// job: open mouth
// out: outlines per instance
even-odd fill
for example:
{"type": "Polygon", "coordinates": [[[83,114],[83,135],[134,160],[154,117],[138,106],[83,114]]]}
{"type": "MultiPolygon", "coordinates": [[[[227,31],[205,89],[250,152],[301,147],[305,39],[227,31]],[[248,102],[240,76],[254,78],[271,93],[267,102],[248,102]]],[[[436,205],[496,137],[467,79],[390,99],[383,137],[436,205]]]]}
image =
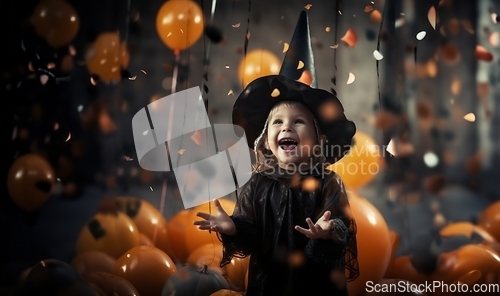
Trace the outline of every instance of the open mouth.
{"type": "Polygon", "coordinates": [[[284,138],[280,140],[279,140],[278,144],[280,148],[284,150],[286,152],[290,152],[294,150],[297,146],[297,141],[291,138],[284,138]]]}

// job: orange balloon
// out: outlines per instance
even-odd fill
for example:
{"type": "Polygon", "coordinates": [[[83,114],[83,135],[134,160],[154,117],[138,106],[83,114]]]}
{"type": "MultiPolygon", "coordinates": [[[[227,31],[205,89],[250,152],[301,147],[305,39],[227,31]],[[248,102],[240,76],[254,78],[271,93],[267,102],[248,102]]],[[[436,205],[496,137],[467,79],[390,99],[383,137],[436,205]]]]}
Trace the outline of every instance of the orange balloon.
{"type": "Polygon", "coordinates": [[[181,210],[172,217],[167,226],[167,239],[169,247],[171,250],[173,258],[178,264],[184,264],[190,253],[187,251],[185,233],[186,225],[190,222],[186,221],[190,213],[190,210],[181,210]]]}
{"type": "Polygon", "coordinates": [[[500,242],[500,201],[497,201],[484,210],[481,215],[478,224],[479,227],[487,231],[490,235],[494,237],[496,241],[500,242]]]}
{"type": "Polygon", "coordinates": [[[234,257],[229,264],[225,266],[227,276],[227,280],[230,287],[238,291],[246,291],[247,271],[248,272],[250,256],[248,256],[244,258],[238,258],[234,257]]]}
{"type": "Polygon", "coordinates": [[[151,239],[146,235],[142,233],[139,233],[139,245],[147,246],[151,246],[153,247],[155,246],[151,239]]]}
{"type": "MultiPolygon", "coordinates": [[[[438,263],[436,271],[429,276],[429,281],[441,281],[449,285],[458,282],[469,285],[469,291],[472,292],[473,284],[487,284],[493,282],[498,283],[500,276],[500,258],[497,253],[488,247],[481,244],[474,245],[466,245],[457,250],[450,252],[441,254],[438,259],[438,263]]],[[[432,295],[452,295],[453,293],[444,289],[437,289],[432,295]]],[[[481,292],[480,294],[489,295],[498,295],[491,290],[490,293],[481,292]]]]}
{"type": "Polygon", "coordinates": [[[71,266],[81,274],[88,272],[103,272],[112,273],[116,259],[104,252],[95,250],[91,250],[82,253],[76,256],[70,263],[71,266]]]}
{"type": "Polygon", "coordinates": [[[375,140],[365,133],[358,130],[354,136],[355,144],[345,156],[339,161],[329,167],[339,175],[348,189],[357,189],[364,186],[373,180],[380,172],[384,165],[384,161],[382,157],[384,151],[376,144],[375,140]]]}
{"type": "Polygon", "coordinates": [[[257,49],[249,52],[247,54],[240,62],[238,69],[238,76],[240,81],[243,85],[245,87],[251,82],[256,79],[264,76],[278,74],[282,63],[280,59],[274,54],[270,51],[263,49],[257,49]]]}
{"type": "Polygon", "coordinates": [[[159,10],[156,20],[156,28],[160,38],[165,45],[173,50],[182,50],[190,47],[200,38],[204,30],[204,22],[203,11],[195,1],[179,0],[177,1],[166,1],[159,10]]]}
{"type": "Polygon", "coordinates": [[[37,209],[48,200],[55,183],[55,174],[53,169],[49,163],[42,157],[38,155],[29,153],[22,156],[17,159],[10,168],[7,180],[7,185],[9,194],[14,203],[22,209],[28,212],[31,212],[37,209]]]}
{"type": "Polygon", "coordinates": [[[191,253],[186,262],[188,264],[196,265],[200,267],[207,265],[211,269],[220,272],[227,279],[227,273],[226,268],[220,268],[220,263],[222,259],[222,252],[223,250],[221,245],[210,244],[206,244],[201,246],[191,253]]]}
{"type": "Polygon", "coordinates": [[[114,32],[107,32],[100,34],[88,50],[85,57],[87,68],[92,75],[97,75],[100,80],[109,82],[112,81],[120,81],[122,78],[122,69],[125,69],[128,65],[130,60],[130,56],[125,42],[120,42],[120,37],[118,33],[114,32]]]}
{"type": "Polygon", "coordinates": [[[364,198],[357,195],[352,192],[348,192],[350,206],[352,213],[357,225],[357,242],[359,269],[360,273],[357,279],[348,283],[348,289],[349,295],[362,295],[365,291],[367,281],[378,282],[383,276],[389,263],[391,255],[391,241],[388,227],[385,220],[376,207],[364,198]]]}
{"type": "Polygon", "coordinates": [[[146,200],[134,197],[117,197],[117,205],[118,209],[128,215],[134,222],[140,233],[144,234],[151,242],[147,242],[145,238],[141,238],[143,243],[152,243],[155,246],[171,256],[172,252],[168,244],[168,239],[167,222],[162,213],[154,206],[146,200]]]}
{"type": "Polygon", "coordinates": [[[175,264],[167,254],[159,249],[154,247],[144,246],[139,246],[129,250],[119,258],[117,260],[114,269],[114,275],[122,277],[130,282],[137,290],[141,296],[155,296],[162,295],[162,292],[164,285],[168,280],[177,270],[175,264]]]}
{"type": "Polygon", "coordinates": [[[111,273],[103,272],[88,272],[83,274],[83,277],[86,282],[91,283],[97,285],[99,289],[105,293],[105,295],[133,296],[138,296],[139,294],[135,287],[127,280],[121,277],[116,276],[111,273]]]}
{"type": "Polygon", "coordinates": [[[135,224],[128,216],[120,212],[115,213],[98,213],[91,219],[86,224],[82,229],[77,240],[76,250],[77,254],[93,250],[102,251],[117,259],[130,249],[139,245],[139,232],[135,224]]]}
{"type": "Polygon", "coordinates": [[[60,0],[43,0],[38,3],[31,18],[31,22],[34,27],[37,34],[44,39],[52,48],[59,48],[69,44],[76,36],[78,32],[80,23],[79,17],[77,13],[74,9],[68,2],[60,0]]]}
{"type": "MultiPolygon", "coordinates": [[[[195,215],[198,212],[202,212],[209,213],[209,205],[210,204],[206,203],[193,208],[190,212],[187,218],[188,223],[186,223],[185,230],[185,234],[186,246],[188,253],[192,253],[199,247],[205,244],[222,244],[219,240],[215,231],[210,232],[206,230],[201,230],[197,228],[199,227],[192,222],[203,219],[195,215]]],[[[233,213],[236,202],[230,199],[220,198],[219,201],[223,209],[230,215],[233,213]]],[[[216,211],[215,207],[212,202],[211,209],[211,213],[215,215],[216,211]]]]}
{"type": "Polygon", "coordinates": [[[242,296],[242,294],[232,290],[224,289],[222,289],[218,291],[211,294],[209,295],[212,296],[242,296]]]}

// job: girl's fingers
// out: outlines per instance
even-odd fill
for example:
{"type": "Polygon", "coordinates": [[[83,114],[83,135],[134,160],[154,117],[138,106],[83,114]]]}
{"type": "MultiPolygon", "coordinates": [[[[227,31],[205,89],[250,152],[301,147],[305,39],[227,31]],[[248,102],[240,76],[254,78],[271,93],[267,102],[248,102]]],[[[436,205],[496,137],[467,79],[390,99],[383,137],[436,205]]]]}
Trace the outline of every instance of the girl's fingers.
{"type": "Polygon", "coordinates": [[[311,219],[310,218],[306,218],[306,221],[310,229],[314,229],[314,225],[311,219]]]}
{"type": "Polygon", "coordinates": [[[218,212],[225,213],[226,213],[220,203],[218,199],[215,199],[214,202],[214,204],[218,212]]]}
{"type": "Polygon", "coordinates": [[[328,221],[329,220],[331,216],[331,212],[330,211],[326,211],[323,216],[324,221],[328,221]]]}

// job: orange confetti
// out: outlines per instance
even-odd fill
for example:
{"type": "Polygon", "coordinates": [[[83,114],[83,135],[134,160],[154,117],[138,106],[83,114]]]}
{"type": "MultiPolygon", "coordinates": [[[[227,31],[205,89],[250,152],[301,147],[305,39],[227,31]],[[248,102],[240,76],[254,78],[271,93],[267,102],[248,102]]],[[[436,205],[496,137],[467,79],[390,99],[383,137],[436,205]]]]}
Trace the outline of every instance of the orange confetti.
{"type": "Polygon", "coordinates": [[[466,121],[473,122],[476,120],[475,114],[473,113],[469,113],[465,115],[464,118],[466,121]]]}
{"type": "Polygon", "coordinates": [[[202,144],[204,138],[202,133],[198,130],[196,130],[191,137],[191,138],[198,146],[202,144]]]}
{"type": "Polygon", "coordinates": [[[308,4],[303,7],[307,10],[309,10],[312,6],[312,4],[308,4]]]}
{"type": "Polygon", "coordinates": [[[456,78],[452,80],[451,87],[451,91],[453,95],[458,96],[460,94],[461,90],[461,83],[460,79],[456,78]]]}
{"type": "Polygon", "coordinates": [[[304,66],[304,64],[300,59],[298,63],[297,69],[302,69],[304,66]]]}
{"type": "Polygon", "coordinates": [[[452,43],[448,43],[440,47],[439,51],[441,56],[447,62],[451,64],[453,64],[459,61],[460,57],[460,53],[456,45],[452,43]]]}
{"type": "Polygon", "coordinates": [[[429,9],[428,14],[428,18],[429,22],[434,29],[436,29],[436,10],[434,6],[433,6],[429,9]]]}
{"type": "Polygon", "coordinates": [[[233,95],[233,91],[231,90],[230,89],[227,95],[233,95]]]}
{"type": "Polygon", "coordinates": [[[346,33],[342,38],[341,40],[351,47],[355,47],[357,43],[358,39],[358,37],[356,32],[354,29],[350,28],[351,29],[348,29],[346,33]]]}
{"type": "Polygon", "coordinates": [[[280,91],[276,88],[272,91],[271,96],[272,97],[276,97],[280,95],[280,91]]]}
{"type": "Polygon", "coordinates": [[[317,189],[319,184],[319,181],[316,179],[312,177],[310,177],[305,180],[304,181],[302,185],[302,189],[306,191],[313,191],[317,189]]]}
{"type": "Polygon", "coordinates": [[[368,7],[367,5],[364,9],[364,12],[370,12],[374,10],[374,8],[373,7],[368,5],[368,7]]]}
{"type": "Polygon", "coordinates": [[[282,50],[283,53],[287,52],[289,48],[289,44],[285,42],[283,45],[283,52],[282,50]]]}
{"type": "Polygon", "coordinates": [[[475,53],[475,57],[476,59],[485,61],[489,62],[493,60],[493,55],[484,47],[480,45],[477,45],[476,48],[475,53]]]}
{"type": "Polygon", "coordinates": [[[352,84],[355,80],[355,75],[351,72],[350,71],[348,79],[346,84],[352,84]]]}
{"type": "Polygon", "coordinates": [[[499,33],[497,32],[492,32],[494,33],[490,34],[489,39],[489,43],[494,47],[498,47],[499,43],[499,33]]]}

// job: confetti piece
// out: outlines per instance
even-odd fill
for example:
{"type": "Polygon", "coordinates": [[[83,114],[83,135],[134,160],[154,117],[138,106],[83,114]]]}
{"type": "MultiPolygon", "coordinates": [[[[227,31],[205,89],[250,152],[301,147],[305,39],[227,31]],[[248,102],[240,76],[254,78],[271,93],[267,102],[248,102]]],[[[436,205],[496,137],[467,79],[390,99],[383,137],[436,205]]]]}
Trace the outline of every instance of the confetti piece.
{"type": "Polygon", "coordinates": [[[325,30],[326,32],[330,32],[331,28],[330,27],[326,27],[325,30]]]}
{"type": "Polygon", "coordinates": [[[40,81],[42,85],[44,85],[48,82],[49,78],[47,75],[43,74],[41,75],[40,76],[40,81]]]}
{"type": "Polygon", "coordinates": [[[97,83],[93,77],[90,77],[90,82],[94,87],[97,83]]]}
{"type": "Polygon", "coordinates": [[[416,39],[419,40],[421,40],[425,38],[426,34],[426,32],[424,31],[419,32],[416,36],[416,39]]]}
{"type": "Polygon", "coordinates": [[[228,69],[230,68],[229,65],[226,65],[225,68],[228,69]]]}
{"type": "Polygon", "coordinates": [[[319,185],[319,181],[316,178],[310,177],[306,179],[305,179],[302,185],[302,189],[306,191],[313,191],[317,189],[319,185]]]}
{"type": "Polygon", "coordinates": [[[76,50],[73,45],[70,45],[69,48],[69,52],[71,56],[75,56],[77,52],[76,51],[76,50]]]}
{"type": "Polygon", "coordinates": [[[498,47],[499,43],[499,33],[497,32],[492,32],[494,33],[490,34],[489,38],[487,39],[489,39],[489,43],[494,47],[498,47]]]}
{"type": "Polygon", "coordinates": [[[67,142],[71,139],[71,133],[68,133],[68,136],[66,140],[64,141],[67,142]]]}
{"type": "Polygon", "coordinates": [[[149,187],[152,192],[153,190],[153,188],[151,186],[149,187]]]}
{"type": "Polygon", "coordinates": [[[145,70],[141,69],[140,71],[144,74],[147,75],[147,72],[145,70]]]}
{"type": "Polygon", "coordinates": [[[476,117],[474,113],[469,113],[465,115],[464,118],[466,121],[473,122],[476,120],[476,117]]]}
{"type": "Polygon", "coordinates": [[[456,78],[452,81],[450,88],[452,94],[456,96],[458,96],[460,94],[461,90],[461,83],[460,79],[456,78]]]}
{"type": "Polygon", "coordinates": [[[378,10],[374,10],[370,15],[370,21],[375,24],[379,24],[382,20],[382,15],[378,10]]]}
{"type": "Polygon", "coordinates": [[[130,157],[125,155],[124,158],[126,161],[131,161],[134,159],[130,157]]]}
{"type": "Polygon", "coordinates": [[[309,10],[312,6],[312,4],[308,4],[303,7],[307,10],[309,10]]]}
{"type": "Polygon", "coordinates": [[[377,50],[374,50],[373,55],[376,60],[381,60],[383,59],[383,55],[377,50]]]}
{"type": "Polygon", "coordinates": [[[186,150],[184,149],[180,149],[178,152],[178,154],[182,155],[186,150]]]}
{"type": "Polygon", "coordinates": [[[276,88],[272,91],[271,96],[272,97],[276,97],[280,95],[280,91],[276,88]]]}
{"type": "Polygon", "coordinates": [[[59,124],[56,122],[54,125],[54,130],[58,130],[59,128],[59,124]]]}
{"type": "Polygon", "coordinates": [[[239,23],[235,23],[237,24],[233,24],[232,27],[235,28],[239,28],[241,24],[239,23]]]}
{"type": "Polygon", "coordinates": [[[191,138],[198,146],[202,144],[204,139],[203,134],[198,130],[196,130],[191,137],[191,138]]]}
{"type": "Polygon", "coordinates": [[[436,29],[436,10],[434,6],[433,6],[429,9],[428,14],[428,18],[429,22],[433,28],[434,29],[436,29]]]}
{"type": "Polygon", "coordinates": [[[285,42],[283,45],[283,52],[282,50],[283,53],[287,52],[289,48],[289,44],[285,42]]]}
{"type": "Polygon", "coordinates": [[[427,152],[426,154],[425,152],[423,159],[424,157],[424,163],[429,167],[434,167],[439,163],[439,159],[437,155],[435,153],[431,152],[427,152]]]}
{"type": "Polygon", "coordinates": [[[133,76],[128,78],[129,80],[134,81],[137,79],[137,75],[135,75],[133,76]]]}
{"type": "Polygon", "coordinates": [[[346,84],[352,84],[355,80],[355,75],[351,72],[350,71],[348,79],[346,84]]]}
{"type": "Polygon", "coordinates": [[[493,55],[484,47],[480,45],[477,45],[476,48],[475,53],[475,57],[476,59],[489,62],[493,60],[493,55]]]}
{"type": "Polygon", "coordinates": [[[56,67],[55,63],[51,62],[50,61],[47,65],[48,70],[49,69],[52,69],[56,67]]]}
{"type": "Polygon", "coordinates": [[[475,32],[471,22],[468,20],[463,20],[462,23],[463,28],[469,33],[472,34],[476,33],[475,32]]]}
{"type": "Polygon", "coordinates": [[[330,48],[335,49],[339,48],[338,47],[338,44],[334,44],[336,45],[331,45],[330,48]]]}
{"type": "Polygon", "coordinates": [[[351,28],[352,29],[348,29],[346,33],[341,39],[344,42],[349,46],[351,47],[355,47],[357,43],[358,39],[358,38],[357,34],[355,30],[351,28]]]}
{"type": "Polygon", "coordinates": [[[403,26],[405,23],[405,19],[406,18],[402,17],[398,19],[397,19],[395,23],[395,28],[399,28],[403,26]]]}
{"type": "Polygon", "coordinates": [[[298,63],[297,69],[302,69],[304,66],[304,64],[300,59],[298,63]]]}
{"type": "Polygon", "coordinates": [[[232,90],[229,90],[228,94],[226,95],[233,95],[234,94],[232,90]]]}
{"type": "Polygon", "coordinates": [[[371,6],[367,5],[364,9],[364,12],[370,12],[374,10],[375,9],[371,6]]]}
{"type": "Polygon", "coordinates": [[[167,35],[167,38],[171,36],[172,34],[170,31],[167,35]]]}

